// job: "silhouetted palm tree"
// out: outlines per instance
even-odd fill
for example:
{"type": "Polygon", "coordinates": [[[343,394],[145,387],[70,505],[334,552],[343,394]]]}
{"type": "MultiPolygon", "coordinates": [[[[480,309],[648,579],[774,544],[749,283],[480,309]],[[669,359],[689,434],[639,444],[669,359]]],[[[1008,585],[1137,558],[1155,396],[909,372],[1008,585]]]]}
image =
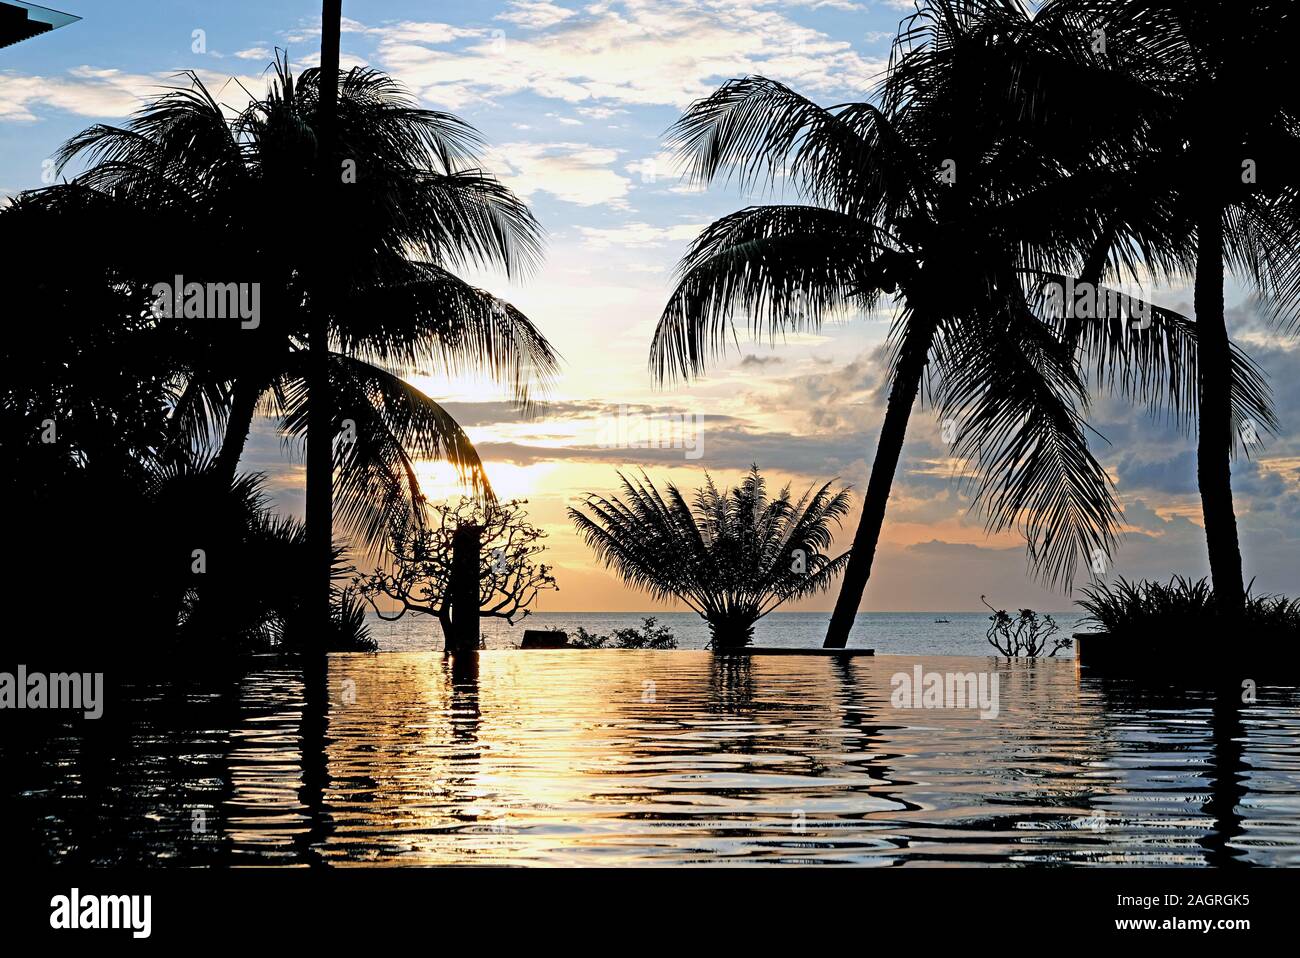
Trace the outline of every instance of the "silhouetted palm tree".
{"type": "Polygon", "coordinates": [[[826,590],[847,561],[847,554],[832,559],[825,554],[833,539],[832,523],[837,527],[850,506],[847,491],[830,492],[830,482],[793,500],[788,485],[774,498],[767,497],[765,482],[755,465],[739,486],[722,492],[709,477],[690,505],[676,486],[670,483],[663,495],[644,474],[640,481],[620,475],[626,499],[588,495],[584,511],[570,507],[569,515],[598,559],[625,581],[662,600],[679,599],[708,622],[715,648],[733,648],[750,644],[755,622],[786,602],[826,590]]]}
{"type": "Polygon", "coordinates": [[[877,104],[864,102],[822,109],[776,81],[754,77],[730,82],[690,108],[673,132],[693,178],[707,183],[727,171],[747,186],[785,176],[809,197],[811,205],[757,206],[726,217],[707,228],[681,263],[679,284],[664,312],[652,346],[652,365],[659,378],[699,373],[724,346],[737,310],[746,312],[755,333],[816,328],[833,313],[871,309],[893,294],[899,306],[891,334],[889,396],[857,534],[825,645],[844,646],[870,570],[914,401],[928,379],[935,408],[955,423],[954,452],[972,458],[978,471],[973,490],[991,531],[1017,527],[1025,536],[1031,561],[1047,579],[1069,584],[1078,564],[1112,552],[1119,515],[1109,478],[1089,449],[1082,414],[1089,403],[1081,357],[1114,387],[1157,402],[1195,369],[1193,331],[1172,321],[1137,332],[1106,313],[1061,320],[1034,308],[1045,277],[1082,272],[1095,228],[1086,222],[1043,220],[1035,195],[1079,170],[1089,155],[1076,144],[1038,143],[985,120],[981,109],[989,75],[1004,76],[1008,31],[1024,27],[1028,17],[1012,3],[933,0],[903,23],[877,104]]]}
{"type": "MultiPolygon", "coordinates": [[[[1215,599],[1226,612],[1241,612],[1246,597],[1231,482],[1231,459],[1243,434],[1247,453],[1251,434],[1271,431],[1275,424],[1269,411],[1245,408],[1233,399],[1248,371],[1233,353],[1224,316],[1224,269],[1230,268],[1270,299],[1271,312],[1295,325],[1300,297],[1300,182],[1293,164],[1300,147],[1300,93],[1294,80],[1300,65],[1300,15],[1288,0],[1210,0],[1192,5],[1178,0],[1052,0],[1038,18],[1060,37],[1073,37],[1089,59],[1089,73],[1077,73],[1070,81],[1107,94],[1085,105],[1072,98],[1062,113],[1107,112],[1120,105],[1109,130],[1089,143],[1101,168],[1083,182],[1092,195],[1083,199],[1107,227],[1097,238],[1097,262],[1109,252],[1118,264],[1138,249],[1149,264],[1194,274],[1195,327],[1200,348],[1188,410],[1198,427],[1197,473],[1215,599]],[[1076,41],[1080,38],[1103,37],[1103,44],[1076,41]]],[[[1058,77],[1051,98],[1058,98],[1064,78],[1058,77]]]]}
{"type": "Polygon", "coordinates": [[[159,280],[208,278],[261,282],[263,315],[256,329],[241,329],[237,322],[183,320],[200,353],[172,418],[177,445],[203,441],[214,422],[223,434],[214,470],[220,483],[229,484],[259,405],[277,415],[290,438],[308,434],[311,321],[325,307],[330,320],[331,435],[346,434],[332,449],[342,522],[369,545],[380,545],[391,521],[417,512],[420,495],[413,462],[445,457],[481,488],[487,488],[477,456],[463,431],[440,405],[399,377],[404,370],[426,365],[448,372],[484,370],[508,381],[515,400],[528,403],[531,385],[552,375],[556,354],[541,334],[519,310],[458,278],[450,269],[460,264],[497,265],[512,274],[536,261],[541,231],[522,201],[475,165],[479,141],[473,130],[454,116],[418,108],[388,76],[357,68],[340,78],[337,127],[340,155],[355,161],[355,181],[334,191],[338,229],[330,235],[332,275],[324,305],[311,256],[319,246],[280,225],[301,216],[313,223],[317,70],[296,77],[280,62],[269,92],[229,119],[208,89],[191,74],[192,88],[172,91],[147,106],[123,128],[98,125],[71,139],[60,153],[61,164],[85,157],[91,166],[64,189],[90,191],[108,210],[145,212],[153,228],[137,235],[159,280]]]}
{"type": "Polygon", "coordinates": [[[366,648],[364,620],[348,623],[361,603],[344,581],[351,572],[342,546],[331,546],[332,615],[337,625],[326,634],[304,620],[302,598],[309,584],[305,528],[300,520],[275,513],[265,492],[265,477],[259,473],[237,475],[229,487],[213,491],[204,458],[177,457],[169,461],[147,463],[141,520],[134,532],[136,543],[147,542],[145,561],[132,572],[150,585],[152,601],[146,604],[148,619],[160,636],[175,636],[181,644],[208,651],[233,646],[247,650],[284,649],[328,651],[331,646],[359,650],[366,648]],[[204,572],[193,574],[194,546],[202,546],[204,572]],[[193,507],[199,497],[205,502],[202,511],[193,507]]]}
{"type": "Polygon", "coordinates": [[[329,352],[330,309],[336,297],[333,235],[339,224],[332,219],[336,188],[341,177],[337,136],[339,66],[341,38],[342,0],[322,0],[321,58],[316,111],[316,170],[319,176],[318,213],[320,217],[314,237],[317,246],[311,283],[313,292],[308,343],[309,358],[305,493],[305,518],[311,562],[310,580],[313,586],[307,600],[308,611],[322,624],[329,613],[328,559],[334,518],[332,453],[334,440],[329,352]]]}

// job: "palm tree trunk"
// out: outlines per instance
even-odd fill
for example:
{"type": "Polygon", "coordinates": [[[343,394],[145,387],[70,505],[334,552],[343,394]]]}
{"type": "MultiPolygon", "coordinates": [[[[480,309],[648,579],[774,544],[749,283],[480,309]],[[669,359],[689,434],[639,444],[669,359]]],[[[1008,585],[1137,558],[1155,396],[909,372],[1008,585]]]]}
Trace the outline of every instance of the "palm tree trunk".
{"type": "Polygon", "coordinates": [[[1244,605],[1243,571],[1231,485],[1230,463],[1233,440],[1230,412],[1231,354],[1224,309],[1223,250],[1222,212],[1217,205],[1205,211],[1198,226],[1198,243],[1194,298],[1197,329],[1199,393],[1197,471],[1213,588],[1219,609],[1230,614],[1240,613],[1244,605]]]}
{"type": "Polygon", "coordinates": [[[328,626],[330,594],[330,570],[332,550],[332,419],[329,396],[328,350],[325,346],[328,328],[327,316],[313,317],[309,343],[308,367],[309,382],[306,474],[305,519],[310,567],[305,593],[307,619],[312,628],[320,629],[328,626]]]}
{"type": "Polygon", "coordinates": [[[228,489],[233,482],[238,463],[247,440],[261,390],[259,385],[250,377],[245,376],[237,380],[234,387],[230,410],[220,450],[213,464],[213,476],[220,489],[228,489]]]}
{"type": "Polygon", "coordinates": [[[754,620],[746,616],[719,616],[708,620],[711,637],[711,647],[718,651],[744,648],[752,644],[754,629],[754,620]]]}
{"type": "MultiPolygon", "coordinates": [[[[309,386],[306,479],[306,522],[310,565],[306,598],[308,623],[323,633],[329,627],[330,579],[332,548],[333,417],[329,394],[328,315],[328,282],[331,272],[326,261],[330,246],[328,232],[323,222],[319,234],[320,251],[317,265],[319,269],[308,348],[309,386]]],[[[319,109],[317,129],[321,187],[324,194],[338,174],[334,164],[337,85],[341,23],[341,0],[323,0],[319,109]]],[[[321,211],[330,209],[326,197],[321,195],[321,211]]]]}
{"type": "Polygon", "coordinates": [[[871,572],[893,479],[901,453],[911,412],[925,368],[933,333],[917,324],[915,337],[909,335],[909,341],[905,342],[890,394],[864,501],[863,510],[823,648],[844,648],[871,572]]]}

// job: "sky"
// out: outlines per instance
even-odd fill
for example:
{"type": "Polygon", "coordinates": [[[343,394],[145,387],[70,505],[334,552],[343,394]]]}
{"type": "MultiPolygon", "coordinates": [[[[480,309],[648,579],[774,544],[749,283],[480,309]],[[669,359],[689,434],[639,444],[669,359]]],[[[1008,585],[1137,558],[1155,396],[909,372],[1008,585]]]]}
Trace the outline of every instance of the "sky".
{"type": "MultiPolygon", "coordinates": [[[[664,608],[597,567],[564,516],[587,492],[612,493],[623,468],[693,490],[708,471],[718,482],[734,482],[753,461],[777,487],[790,482],[797,491],[830,479],[864,490],[884,406],[881,346],[892,314],[888,309],[773,342],[753,342],[745,335],[707,377],[686,386],[657,387],[647,366],[650,339],[672,286],[674,267],[693,238],[713,219],[752,203],[799,198],[686,183],[663,137],[682,109],[729,78],[756,73],[775,78],[826,105],[869,98],[908,0],[702,0],[413,2],[409,0],[344,1],[343,66],[367,65],[392,74],[427,107],[452,111],[476,126],[489,145],[484,165],[528,201],[548,233],[546,262],[529,277],[466,276],[523,309],[560,351],[564,366],[539,417],[521,419],[491,381],[448,379],[432,368],[407,377],[450,409],[476,443],[498,495],[527,497],[532,520],[544,528],[561,591],[543,596],[539,611],[634,611],[664,608]],[[617,437],[675,439],[677,448],[619,448],[617,437]]],[[[93,122],[118,122],[190,68],[234,107],[264,87],[274,49],[284,49],[296,69],[318,64],[319,3],[311,0],[105,2],[65,0],[58,6],[83,20],[0,52],[0,196],[38,187],[49,177],[49,158],[64,139],[93,122]]],[[[1076,596],[1044,587],[1027,570],[1022,542],[1013,534],[989,537],[958,480],[963,465],[950,458],[934,411],[918,406],[913,415],[863,610],[978,611],[982,594],[999,606],[1067,610],[1076,596]]],[[[1122,401],[1100,396],[1090,414],[1095,452],[1113,478],[1125,513],[1125,535],[1106,578],[1208,574],[1195,480],[1195,438],[1122,401]]],[[[1246,573],[1258,592],[1300,592],[1300,444],[1290,427],[1291,410],[1300,408],[1300,349],[1261,320],[1241,285],[1229,279],[1229,329],[1270,376],[1282,428],[1233,465],[1246,573]]],[[[268,420],[257,422],[241,467],[264,472],[278,508],[301,515],[303,468],[268,420]]],[[[436,501],[460,492],[450,469],[430,462],[420,468],[426,494],[436,501]]],[[[1191,314],[1191,286],[1185,281],[1151,290],[1155,302],[1191,314]]],[[[834,593],[789,607],[793,610],[829,609],[834,593]]],[[[847,549],[860,502],[837,542],[847,549]]]]}

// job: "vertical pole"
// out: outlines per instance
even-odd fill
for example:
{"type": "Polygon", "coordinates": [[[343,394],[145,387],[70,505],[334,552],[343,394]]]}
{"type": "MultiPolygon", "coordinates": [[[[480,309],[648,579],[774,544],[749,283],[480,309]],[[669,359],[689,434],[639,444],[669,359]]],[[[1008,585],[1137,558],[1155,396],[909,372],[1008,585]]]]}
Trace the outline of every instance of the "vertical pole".
{"type": "MultiPolygon", "coordinates": [[[[327,645],[330,628],[330,577],[332,553],[333,412],[329,389],[329,312],[332,276],[329,216],[333,183],[337,182],[336,146],[337,84],[342,0],[323,0],[322,11],[321,81],[317,115],[319,216],[308,334],[308,428],[306,458],[306,526],[308,555],[304,593],[306,633],[302,650],[304,701],[301,742],[302,768],[301,802],[311,813],[312,824],[307,834],[307,855],[314,854],[310,838],[319,834],[324,797],[329,785],[327,743],[329,702],[327,645]]],[[[309,858],[316,865],[320,859],[309,858]]]]}
{"type": "Polygon", "coordinates": [[[458,527],[453,534],[453,553],[450,580],[451,631],[446,651],[457,653],[478,651],[480,635],[480,567],[482,526],[467,524],[458,527]]]}
{"type": "Polygon", "coordinates": [[[331,189],[339,175],[335,161],[336,145],[337,89],[342,0],[323,0],[321,58],[317,125],[321,224],[317,232],[317,269],[312,296],[308,350],[308,422],[305,499],[309,562],[305,600],[309,625],[321,644],[330,625],[330,572],[332,545],[333,419],[329,389],[329,301],[331,293],[330,234],[327,217],[332,206],[331,189]]]}

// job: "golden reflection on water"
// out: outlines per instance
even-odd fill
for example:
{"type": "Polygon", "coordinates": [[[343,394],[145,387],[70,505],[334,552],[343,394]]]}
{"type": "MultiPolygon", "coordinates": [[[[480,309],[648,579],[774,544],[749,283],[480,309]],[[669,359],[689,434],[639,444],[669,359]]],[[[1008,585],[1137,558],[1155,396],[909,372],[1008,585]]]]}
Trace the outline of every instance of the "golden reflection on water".
{"type": "Polygon", "coordinates": [[[1122,682],[1080,678],[1072,661],[1009,662],[988,658],[719,657],[707,652],[500,651],[453,660],[435,652],[330,656],[326,690],[280,662],[186,691],[141,682],[102,723],[62,726],[29,741],[0,741],[0,818],[16,826],[17,852],[94,863],[357,865],[516,864],[1087,864],[1300,864],[1300,692],[1264,686],[1250,706],[1210,693],[1168,694],[1122,682]],[[934,672],[996,672],[998,716],[981,720],[976,710],[895,708],[890,679],[917,664],[934,672]]]}
{"type": "MultiPolygon", "coordinates": [[[[1206,707],[1152,714],[1080,682],[1071,662],[1010,663],[984,658],[720,658],[706,652],[499,652],[485,652],[458,673],[441,653],[332,657],[324,787],[312,844],[324,862],[404,864],[641,864],[785,862],[927,863],[1068,861],[1134,864],[1202,864],[1211,851],[1203,839],[1216,828],[1203,809],[1211,789],[1206,707]],[[967,672],[997,669],[1001,712],[989,720],[968,709],[896,709],[890,704],[891,677],[920,661],[927,671],[967,672]]],[[[1283,828],[1266,813],[1270,843],[1261,849],[1244,844],[1230,854],[1293,862],[1298,832],[1294,799],[1278,796],[1283,828]]],[[[1294,791],[1297,714],[1293,701],[1280,711],[1291,732],[1283,774],[1294,791]]],[[[250,836],[231,818],[234,847],[286,838],[261,826],[250,836]]],[[[247,804],[247,785],[241,776],[234,803],[247,804]]],[[[264,789],[262,814],[280,804],[264,789]]]]}

